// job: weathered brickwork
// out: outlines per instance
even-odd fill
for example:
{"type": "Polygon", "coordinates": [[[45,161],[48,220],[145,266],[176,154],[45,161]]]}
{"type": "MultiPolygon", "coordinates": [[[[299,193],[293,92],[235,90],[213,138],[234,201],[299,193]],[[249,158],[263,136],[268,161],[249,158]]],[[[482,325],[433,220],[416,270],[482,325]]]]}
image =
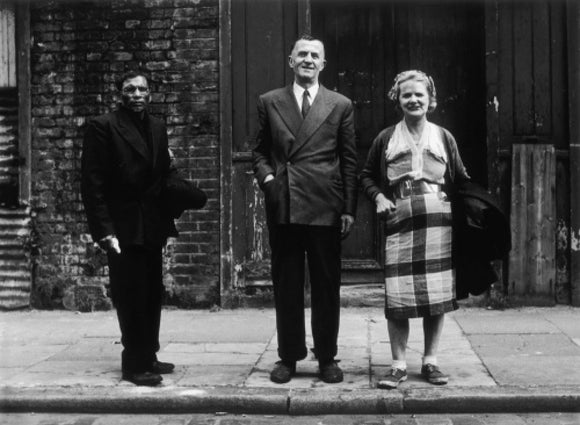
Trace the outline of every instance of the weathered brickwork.
{"type": "Polygon", "coordinates": [[[151,113],[166,119],[171,147],[178,168],[207,192],[209,200],[205,209],[184,214],[177,224],[182,236],[169,244],[165,255],[167,303],[184,307],[199,308],[219,303],[219,219],[218,4],[217,0],[99,0],[79,2],[53,0],[31,2],[32,55],[32,180],[35,243],[40,249],[36,261],[32,305],[39,308],[66,308],[85,311],[111,308],[110,300],[106,295],[106,259],[94,247],[87,230],[80,194],[80,161],[85,123],[93,116],[110,111],[116,104],[114,81],[127,69],[140,69],[149,73],[152,90],[151,113]]]}

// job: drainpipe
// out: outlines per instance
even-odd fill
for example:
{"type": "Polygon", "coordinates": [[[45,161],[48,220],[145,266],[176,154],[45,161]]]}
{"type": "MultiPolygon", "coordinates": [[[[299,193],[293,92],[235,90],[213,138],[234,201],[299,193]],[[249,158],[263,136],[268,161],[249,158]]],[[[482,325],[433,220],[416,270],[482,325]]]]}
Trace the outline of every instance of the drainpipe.
{"type": "Polygon", "coordinates": [[[580,306],[580,3],[576,0],[567,0],[567,7],[568,63],[569,69],[569,76],[568,80],[569,88],[569,124],[570,142],[569,151],[571,204],[570,219],[571,245],[570,255],[571,271],[571,300],[573,306],[580,306]]]}

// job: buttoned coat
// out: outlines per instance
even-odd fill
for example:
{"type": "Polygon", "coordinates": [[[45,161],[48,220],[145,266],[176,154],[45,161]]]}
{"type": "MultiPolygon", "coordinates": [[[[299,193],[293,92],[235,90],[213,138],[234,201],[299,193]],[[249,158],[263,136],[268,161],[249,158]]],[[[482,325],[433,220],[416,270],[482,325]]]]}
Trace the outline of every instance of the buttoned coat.
{"type": "Polygon", "coordinates": [[[165,243],[167,237],[177,235],[173,219],[166,210],[162,198],[162,193],[171,169],[166,128],[163,121],[148,115],[148,123],[145,127],[150,145],[137,128],[127,110],[121,107],[117,111],[97,117],[88,123],[83,146],[82,161],[81,190],[90,232],[94,241],[98,241],[108,235],[115,235],[122,246],[131,245],[142,246],[146,245],[159,246],[165,243]]]}
{"type": "Polygon", "coordinates": [[[264,193],[269,224],[293,224],[331,226],[340,226],[340,215],[345,214],[355,215],[357,199],[356,152],[353,105],[349,99],[320,85],[318,92],[305,119],[301,115],[291,85],[260,95],[258,102],[259,129],[257,135],[257,144],[253,152],[253,167],[256,178],[264,193]],[[267,174],[273,174],[274,180],[264,183],[267,174]]]}

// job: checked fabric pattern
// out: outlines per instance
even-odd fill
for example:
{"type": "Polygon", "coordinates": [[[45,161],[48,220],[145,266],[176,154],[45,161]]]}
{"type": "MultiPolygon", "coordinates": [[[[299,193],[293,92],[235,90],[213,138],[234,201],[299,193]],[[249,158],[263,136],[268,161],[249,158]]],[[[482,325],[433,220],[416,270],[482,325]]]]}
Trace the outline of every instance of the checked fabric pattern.
{"type": "Polygon", "coordinates": [[[444,193],[440,192],[413,196],[396,200],[396,210],[387,217],[385,229],[386,236],[385,253],[385,291],[386,295],[385,314],[386,318],[401,319],[436,315],[458,309],[455,294],[455,272],[452,265],[452,249],[451,206],[444,193]]]}

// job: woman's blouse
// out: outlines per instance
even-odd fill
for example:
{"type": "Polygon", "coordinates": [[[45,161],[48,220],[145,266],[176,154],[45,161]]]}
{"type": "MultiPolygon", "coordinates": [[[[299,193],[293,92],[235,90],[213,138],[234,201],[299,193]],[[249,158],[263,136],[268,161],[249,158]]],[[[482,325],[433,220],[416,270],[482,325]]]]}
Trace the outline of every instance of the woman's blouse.
{"type": "Polygon", "coordinates": [[[404,119],[396,125],[392,136],[385,154],[387,180],[391,186],[398,184],[401,180],[423,180],[431,183],[444,184],[444,178],[447,162],[447,156],[439,127],[426,121],[419,143],[415,143],[404,119]]]}

